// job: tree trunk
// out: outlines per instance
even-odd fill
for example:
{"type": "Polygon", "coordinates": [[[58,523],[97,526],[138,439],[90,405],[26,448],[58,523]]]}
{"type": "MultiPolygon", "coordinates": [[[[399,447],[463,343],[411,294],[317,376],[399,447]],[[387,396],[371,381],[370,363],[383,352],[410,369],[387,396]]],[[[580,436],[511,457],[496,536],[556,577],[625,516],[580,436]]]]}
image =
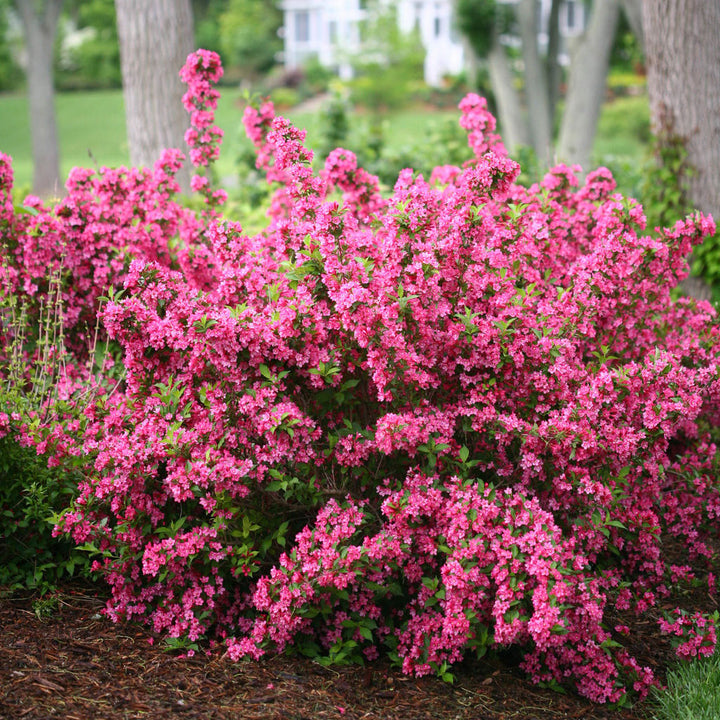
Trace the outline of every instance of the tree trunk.
{"type": "Polygon", "coordinates": [[[47,0],[39,4],[32,0],[14,0],[23,25],[28,57],[27,76],[31,137],[34,169],[33,180],[33,193],[43,198],[56,196],[63,191],[60,176],[59,149],[55,107],[53,76],[53,50],[58,21],[63,0],[47,0]]]}
{"type": "Polygon", "coordinates": [[[525,84],[530,122],[529,127],[533,148],[541,165],[549,166],[551,156],[552,138],[552,127],[550,113],[548,87],[544,64],[540,56],[538,45],[538,29],[537,20],[538,4],[537,0],[520,0],[517,9],[517,15],[522,46],[522,53],[525,69],[525,84]]]}
{"type": "Polygon", "coordinates": [[[559,18],[560,14],[561,0],[552,0],[551,8],[549,16],[548,39],[548,44],[546,65],[546,69],[549,97],[549,113],[552,126],[554,128],[557,103],[560,94],[561,76],[562,78],[561,68],[559,60],[560,36],[559,18]]]}
{"type": "MultiPolygon", "coordinates": [[[[673,136],[683,138],[689,162],[695,174],[689,179],[689,199],[696,208],[720,220],[720,42],[720,2],[703,0],[643,0],[643,24],[652,130],[661,143],[664,137],[673,136]]],[[[694,296],[708,297],[708,289],[693,288],[694,296]]]]}
{"type": "Polygon", "coordinates": [[[602,104],[605,94],[609,60],[620,10],[620,0],[603,0],[594,3],[589,24],[573,54],[565,108],[557,149],[558,160],[570,163],[577,163],[587,171],[591,159],[593,145],[602,104]]]}
{"type": "Polygon", "coordinates": [[[526,118],[522,110],[519,96],[514,84],[514,80],[506,52],[496,36],[491,50],[488,56],[488,64],[491,84],[493,89],[497,106],[500,128],[504,143],[509,153],[515,152],[519,146],[529,145],[530,140],[526,118]]]}
{"type": "MultiPolygon", "coordinates": [[[[116,0],[117,23],[120,49],[128,140],[132,165],[151,167],[165,148],[178,148],[187,153],[184,135],[190,121],[181,101],[185,88],[178,75],[194,45],[192,14],[190,0],[116,0]]],[[[177,178],[184,192],[189,194],[189,170],[187,163],[177,178]]]]}
{"type": "Polygon", "coordinates": [[[653,0],[643,3],[643,20],[648,70],[648,89],[653,130],[660,137],[670,134],[685,138],[688,158],[696,173],[690,180],[690,198],[695,206],[705,213],[714,213],[720,221],[720,42],[720,3],[703,0],[653,0]]]}
{"type": "Polygon", "coordinates": [[[642,0],[622,0],[621,4],[623,11],[633,33],[639,42],[642,49],[644,49],[644,36],[642,22],[642,0]]]}
{"type": "Polygon", "coordinates": [[[461,40],[465,62],[465,69],[467,76],[468,86],[474,90],[478,88],[480,60],[466,35],[462,35],[461,40]]]}

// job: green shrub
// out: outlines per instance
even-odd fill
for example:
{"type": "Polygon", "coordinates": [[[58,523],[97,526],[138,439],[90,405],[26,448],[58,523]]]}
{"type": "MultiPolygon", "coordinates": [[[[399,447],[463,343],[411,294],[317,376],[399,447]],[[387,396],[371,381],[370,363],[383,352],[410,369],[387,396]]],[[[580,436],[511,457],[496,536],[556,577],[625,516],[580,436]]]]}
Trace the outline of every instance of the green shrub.
{"type": "Polygon", "coordinates": [[[115,8],[113,0],[86,0],[78,4],[76,21],[78,29],[86,33],[85,39],[79,44],[72,47],[64,47],[61,39],[57,46],[55,81],[57,89],[68,90],[121,88],[122,84],[119,43],[117,32],[115,8]]]}
{"type": "Polygon", "coordinates": [[[352,63],[356,78],[350,82],[352,100],[374,112],[383,112],[399,108],[408,102],[423,80],[424,51],[417,30],[410,34],[404,34],[399,30],[395,14],[395,8],[373,11],[360,29],[363,40],[363,51],[354,57],[352,63]]]}
{"type": "Polygon", "coordinates": [[[639,142],[644,145],[651,140],[650,119],[647,97],[625,97],[607,104],[604,108],[599,123],[599,133],[608,138],[625,137],[629,135],[635,143],[639,142]]]}
{"type": "Polygon", "coordinates": [[[55,589],[58,582],[71,576],[87,576],[89,572],[89,559],[86,553],[79,550],[66,538],[52,537],[56,517],[67,507],[77,494],[79,478],[70,474],[65,470],[54,470],[48,467],[46,458],[38,455],[33,447],[23,447],[17,435],[11,434],[0,439],[0,584],[11,589],[32,589],[44,594],[55,589]]]}
{"type": "Polygon", "coordinates": [[[278,87],[272,91],[271,98],[276,107],[281,110],[285,110],[294,107],[300,100],[300,96],[297,89],[288,87],[278,87]]]}
{"type": "Polygon", "coordinates": [[[15,89],[22,83],[23,77],[22,69],[18,66],[8,40],[8,13],[3,3],[0,3],[0,91],[6,91],[15,89]]]}
{"type": "Polygon", "coordinates": [[[29,443],[28,434],[38,430],[51,418],[61,415],[69,406],[58,398],[58,382],[67,358],[64,345],[63,310],[60,293],[60,271],[51,274],[48,281],[49,299],[37,322],[33,322],[12,293],[0,298],[0,336],[4,345],[0,360],[0,584],[13,590],[22,589],[38,590],[42,595],[55,590],[58,582],[70,576],[89,575],[90,561],[88,556],[65,537],[55,537],[53,531],[59,516],[78,495],[82,472],[71,465],[51,467],[41,445],[29,443]],[[36,361],[28,364],[27,359],[34,354],[36,361]]]}
{"type": "MultiPolygon", "coordinates": [[[[674,133],[671,128],[651,142],[651,157],[646,165],[645,180],[641,188],[641,197],[648,220],[648,229],[671,226],[694,210],[689,195],[689,183],[695,171],[688,158],[686,147],[686,139],[674,133]]],[[[711,287],[713,300],[716,304],[720,299],[720,235],[716,232],[693,250],[691,267],[693,275],[701,277],[711,287]]]]}

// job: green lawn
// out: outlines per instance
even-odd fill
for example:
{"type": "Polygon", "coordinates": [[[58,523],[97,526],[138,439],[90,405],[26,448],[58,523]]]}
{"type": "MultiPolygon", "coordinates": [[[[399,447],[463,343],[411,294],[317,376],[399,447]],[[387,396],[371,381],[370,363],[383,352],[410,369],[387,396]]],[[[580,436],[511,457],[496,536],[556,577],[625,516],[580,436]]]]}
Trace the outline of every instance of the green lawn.
{"type": "MultiPolygon", "coordinates": [[[[115,166],[129,163],[122,91],[107,91],[60,93],[57,97],[57,114],[61,148],[61,170],[64,177],[73,166],[115,166]]],[[[605,106],[596,144],[596,158],[600,163],[607,157],[617,164],[625,163],[629,166],[635,166],[644,153],[643,133],[647,125],[647,101],[645,97],[623,98],[605,106]]],[[[19,94],[0,94],[0,150],[12,156],[17,187],[31,187],[32,163],[26,96],[19,94]]],[[[241,122],[241,92],[224,87],[217,111],[217,122],[225,131],[225,141],[217,169],[221,178],[232,177],[241,143],[246,142],[241,122]]],[[[428,112],[411,109],[392,114],[385,124],[387,146],[394,147],[405,145],[414,138],[421,137],[427,125],[445,117],[459,117],[459,111],[428,112]]],[[[286,116],[308,131],[307,143],[311,147],[319,145],[322,129],[320,115],[289,111],[286,116]]]]}
{"type": "MultiPolygon", "coordinates": [[[[121,91],[96,91],[98,92],[66,93],[57,95],[56,109],[61,149],[61,174],[65,177],[73,166],[117,165],[127,164],[128,158],[126,139],[124,108],[121,91]]],[[[13,158],[16,187],[30,186],[32,175],[32,160],[27,101],[23,94],[0,95],[0,150],[13,158]]]]}

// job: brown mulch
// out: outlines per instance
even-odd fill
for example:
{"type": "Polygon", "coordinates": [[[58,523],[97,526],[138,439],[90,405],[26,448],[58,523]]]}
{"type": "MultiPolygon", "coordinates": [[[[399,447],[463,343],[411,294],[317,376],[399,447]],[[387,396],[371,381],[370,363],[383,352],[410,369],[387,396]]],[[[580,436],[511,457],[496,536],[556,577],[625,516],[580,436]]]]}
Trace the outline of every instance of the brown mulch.
{"type": "MultiPolygon", "coordinates": [[[[572,718],[591,720],[644,720],[648,709],[641,703],[632,710],[612,710],[577,697],[535,687],[522,677],[510,657],[454,667],[455,683],[451,685],[434,678],[408,678],[381,661],[368,666],[326,668],[304,658],[276,657],[258,662],[232,663],[218,655],[175,658],[150,642],[153,634],[134,624],[114,624],[99,614],[104,602],[91,589],[66,588],[48,618],[37,617],[32,597],[0,596],[0,719],[5,720],[43,720],[51,717],[66,720],[125,720],[145,718],[193,720],[317,720],[550,720],[572,718]]],[[[633,653],[656,669],[665,667],[671,653],[658,639],[655,623],[648,619],[645,633],[640,622],[633,630],[633,653]]]]}

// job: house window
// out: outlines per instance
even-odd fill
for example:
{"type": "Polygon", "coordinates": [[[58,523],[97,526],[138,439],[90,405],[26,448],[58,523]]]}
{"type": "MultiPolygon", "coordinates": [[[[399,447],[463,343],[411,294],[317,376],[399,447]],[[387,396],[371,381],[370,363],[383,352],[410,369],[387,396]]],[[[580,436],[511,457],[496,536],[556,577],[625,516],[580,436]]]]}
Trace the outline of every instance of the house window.
{"type": "Polygon", "coordinates": [[[309,42],[310,38],[310,20],[308,11],[299,11],[295,13],[295,40],[298,42],[309,42]]]}
{"type": "Polygon", "coordinates": [[[422,2],[414,2],[414,29],[419,30],[421,26],[422,10],[422,2]]]}
{"type": "Polygon", "coordinates": [[[337,21],[333,20],[329,22],[328,26],[329,40],[331,44],[336,44],[338,37],[338,32],[337,21]]]}
{"type": "Polygon", "coordinates": [[[435,10],[434,27],[434,37],[440,37],[443,32],[444,28],[443,17],[443,9],[441,3],[437,2],[436,1],[434,9],[435,10]]]}
{"type": "Polygon", "coordinates": [[[566,26],[569,31],[572,31],[576,29],[577,16],[575,0],[566,0],[566,26]]]}

